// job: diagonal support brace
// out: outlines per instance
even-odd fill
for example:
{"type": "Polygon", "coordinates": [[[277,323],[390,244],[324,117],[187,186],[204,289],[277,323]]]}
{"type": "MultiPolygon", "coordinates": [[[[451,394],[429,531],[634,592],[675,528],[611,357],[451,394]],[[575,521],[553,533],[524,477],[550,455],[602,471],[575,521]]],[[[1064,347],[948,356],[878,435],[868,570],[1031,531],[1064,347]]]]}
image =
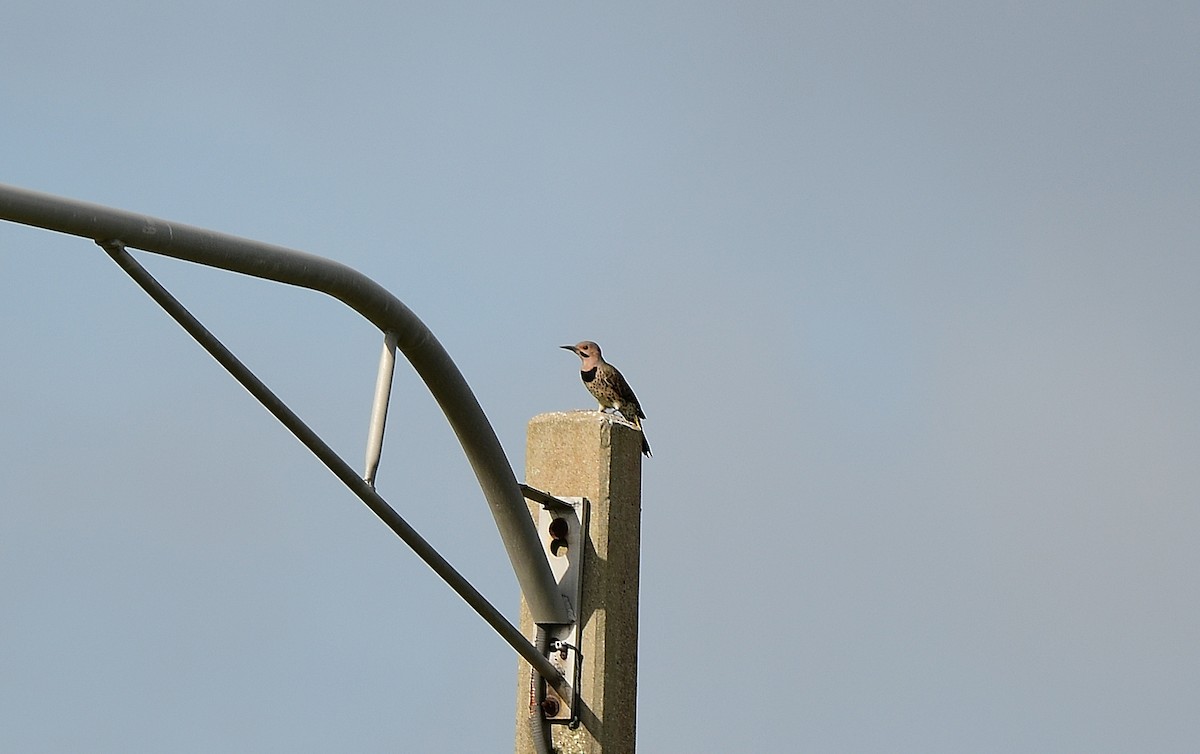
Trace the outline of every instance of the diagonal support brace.
{"type": "Polygon", "coordinates": [[[122,242],[115,240],[96,241],[130,277],[273,415],[290,431],[440,577],[461,597],[558,692],[565,695],[570,694],[570,686],[559,670],[509,621],[414,529],[324,441],[143,267],[128,252],[122,242]]]}

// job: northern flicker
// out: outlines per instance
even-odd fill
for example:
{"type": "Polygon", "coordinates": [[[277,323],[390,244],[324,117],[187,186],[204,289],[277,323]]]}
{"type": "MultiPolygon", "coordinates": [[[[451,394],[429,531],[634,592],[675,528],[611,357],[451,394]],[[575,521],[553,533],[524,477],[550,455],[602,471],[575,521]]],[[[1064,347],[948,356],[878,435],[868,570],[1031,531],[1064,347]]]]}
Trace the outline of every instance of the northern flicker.
{"type": "MultiPolygon", "coordinates": [[[[613,366],[603,359],[600,348],[595,342],[584,341],[574,345],[565,345],[560,348],[572,351],[581,358],[581,378],[587,388],[599,403],[601,412],[611,407],[642,431],[641,421],[645,416],[636,396],[621,373],[613,366]]],[[[642,443],[642,453],[647,456],[652,456],[651,451],[643,430],[642,443]]]]}

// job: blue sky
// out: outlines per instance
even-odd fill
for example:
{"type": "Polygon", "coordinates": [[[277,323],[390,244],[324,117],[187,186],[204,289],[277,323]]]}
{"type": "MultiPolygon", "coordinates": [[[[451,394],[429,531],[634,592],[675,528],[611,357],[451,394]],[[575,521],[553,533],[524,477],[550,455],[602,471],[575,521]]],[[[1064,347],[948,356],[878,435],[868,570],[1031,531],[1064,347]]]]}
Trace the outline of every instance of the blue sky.
{"type": "MultiPolygon", "coordinates": [[[[1200,638],[1198,315],[1200,212],[1200,11],[1191,3],[731,3],[525,4],[45,3],[6,9],[0,29],[0,181],[288,246],[348,263],[385,285],[430,326],[466,375],[521,476],[526,421],[538,413],[591,406],[562,343],[596,339],[639,392],[656,456],[645,463],[638,742],[643,752],[813,751],[828,752],[1193,752],[1199,744],[1200,638]]],[[[0,346],[6,356],[0,403],[0,749],[16,751],[509,751],[516,656],[88,241],[0,223],[0,346]]],[[[145,264],[348,459],[361,458],[381,336],[333,299],[145,254],[145,264]]],[[[455,439],[418,379],[400,365],[379,490],[493,601],[515,619],[518,593],[493,524],[455,439]]]]}

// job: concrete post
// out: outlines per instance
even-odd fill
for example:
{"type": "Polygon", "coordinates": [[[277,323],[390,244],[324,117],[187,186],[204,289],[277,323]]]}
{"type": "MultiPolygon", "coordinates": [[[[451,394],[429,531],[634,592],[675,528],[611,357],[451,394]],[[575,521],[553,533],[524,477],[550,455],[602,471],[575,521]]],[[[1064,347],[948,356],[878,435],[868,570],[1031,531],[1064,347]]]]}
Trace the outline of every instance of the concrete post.
{"type": "MultiPolygon", "coordinates": [[[[581,613],[582,629],[581,726],[573,731],[561,723],[552,726],[554,748],[562,754],[631,754],[635,751],[641,488],[641,433],[619,420],[594,410],[542,414],[530,420],[527,437],[526,484],[559,497],[587,497],[591,504],[589,541],[586,545],[581,613]]],[[[516,754],[531,754],[534,750],[529,728],[530,667],[522,658],[518,670],[516,754]]],[[[532,638],[534,629],[528,609],[522,599],[520,625],[523,634],[532,638]]],[[[539,505],[529,502],[530,514],[536,523],[539,505]]]]}

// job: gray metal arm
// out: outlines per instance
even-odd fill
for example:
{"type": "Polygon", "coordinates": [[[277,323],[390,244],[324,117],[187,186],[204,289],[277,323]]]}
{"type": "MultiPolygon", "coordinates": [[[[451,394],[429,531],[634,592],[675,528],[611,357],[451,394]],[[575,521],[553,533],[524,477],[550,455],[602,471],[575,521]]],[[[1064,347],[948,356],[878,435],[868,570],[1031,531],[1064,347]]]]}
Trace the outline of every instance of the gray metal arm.
{"type": "Polygon", "coordinates": [[[394,333],[400,349],[431,392],[458,437],[488,503],[535,623],[560,624],[570,621],[510,465],[493,430],[466,381],[432,332],[398,299],[368,277],[338,262],[298,251],[155,218],[0,184],[0,218],[97,241],[118,241],[125,246],[326,293],[345,303],[386,333],[394,333]]]}

